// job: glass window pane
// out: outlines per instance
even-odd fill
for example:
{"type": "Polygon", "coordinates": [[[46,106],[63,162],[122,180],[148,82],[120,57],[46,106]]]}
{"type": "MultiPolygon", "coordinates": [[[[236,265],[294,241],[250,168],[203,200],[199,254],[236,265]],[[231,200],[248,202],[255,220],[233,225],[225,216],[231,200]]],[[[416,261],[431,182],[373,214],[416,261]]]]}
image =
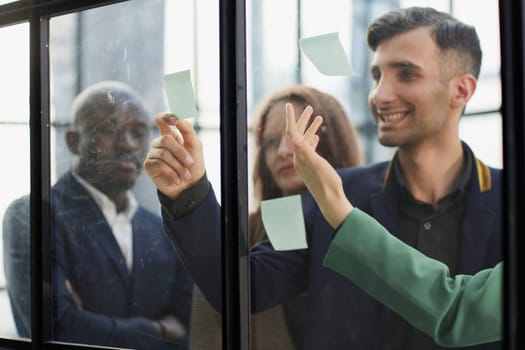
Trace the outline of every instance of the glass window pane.
{"type": "Polygon", "coordinates": [[[0,28],[0,45],[5,48],[0,69],[0,95],[10,97],[4,98],[0,108],[0,139],[2,143],[0,158],[9,166],[9,171],[5,171],[0,186],[0,215],[2,219],[2,238],[0,242],[0,315],[0,336],[30,338],[30,257],[29,208],[30,176],[29,139],[29,27],[27,23],[0,28]]]}
{"type": "MultiPolygon", "coordinates": [[[[324,125],[318,133],[320,141],[316,150],[336,168],[367,164],[371,166],[341,170],[345,192],[356,207],[373,217],[402,241],[448,266],[451,274],[473,274],[485,268],[493,267],[502,260],[501,237],[502,212],[500,207],[502,158],[501,103],[499,60],[498,1],[483,2],[438,0],[419,1],[391,0],[326,1],[321,4],[306,0],[271,9],[263,0],[247,1],[248,53],[248,89],[250,136],[250,217],[252,297],[252,348],[355,349],[442,349],[435,341],[365,294],[362,288],[322,264],[338,226],[336,240],[345,228],[327,222],[310,197],[304,198],[302,204],[308,248],[281,250],[269,239],[261,218],[261,201],[305,193],[306,187],[292,166],[292,149],[284,134],[285,102],[291,102],[297,117],[307,104],[324,117],[324,125]],[[480,40],[483,57],[480,76],[475,83],[467,75],[465,81],[474,95],[468,97],[465,116],[461,116],[464,105],[456,109],[449,99],[457,80],[442,84],[440,55],[427,55],[437,48],[430,35],[414,40],[414,29],[380,39],[379,49],[372,53],[366,42],[367,28],[373,21],[391,10],[408,6],[433,7],[475,27],[480,40]],[[299,38],[336,32],[353,67],[352,76],[333,76],[322,74],[303,52],[298,51],[299,38]],[[364,148],[365,160],[349,162],[343,158],[359,149],[359,143],[364,148]],[[348,131],[341,119],[358,129],[357,135],[348,131]],[[495,198],[488,209],[485,201],[490,195],[495,198]],[[326,93],[337,100],[329,102],[326,93]],[[263,42],[262,37],[276,37],[263,42]],[[330,151],[330,142],[337,152],[330,151]],[[484,167],[478,159],[492,168],[484,167]],[[271,343],[278,338],[280,344],[271,343]]],[[[291,231],[290,217],[285,206],[273,219],[291,231]]],[[[382,252],[373,255],[383,269],[396,263],[382,252]]],[[[342,264],[360,260],[355,257],[338,256],[342,264]]],[[[393,292],[386,295],[385,300],[403,300],[393,292]]],[[[383,33],[394,33],[393,28],[385,28],[383,33]]],[[[397,274],[384,277],[396,280],[397,274]]],[[[329,50],[324,57],[330,63],[329,50]]]]}
{"type": "MultiPolygon", "coordinates": [[[[16,2],[18,1],[12,0],[0,0],[0,5],[2,5],[10,3],[16,2]]],[[[24,1],[25,0],[21,0],[20,2],[24,1]]]]}
{"type": "Polygon", "coordinates": [[[469,116],[461,119],[459,127],[460,136],[480,157],[485,163],[493,167],[499,168],[503,168],[503,151],[502,147],[503,143],[503,136],[501,114],[497,113],[469,116]],[[490,141],[487,140],[487,135],[490,135],[490,141]]]}
{"type": "Polygon", "coordinates": [[[462,18],[468,23],[474,26],[479,35],[483,52],[483,62],[480,74],[477,91],[469,105],[467,112],[473,112],[481,110],[498,110],[501,103],[500,62],[500,27],[498,14],[499,12],[499,6],[498,1],[489,1],[480,6],[478,2],[472,0],[454,1],[454,13],[458,18],[462,18]],[[473,8],[476,8],[476,16],[471,16],[473,8]]]}
{"type": "MultiPolygon", "coordinates": [[[[160,205],[155,186],[142,169],[144,158],[152,139],[159,135],[153,120],[154,114],[168,110],[162,79],[164,74],[189,69],[200,115],[193,120],[203,141],[210,182],[220,190],[219,106],[218,5],[202,7],[192,0],[170,1],[157,0],[147,1],[134,0],[53,18],[50,25],[52,151],[52,219],[52,250],[54,254],[52,278],[54,294],[53,339],[69,342],[142,349],[187,349],[192,333],[191,325],[193,278],[182,263],[174,243],[164,231],[160,219],[160,205]]],[[[210,326],[220,334],[220,318],[210,326]]],[[[220,284],[213,284],[213,291],[220,290],[220,284]]]]}

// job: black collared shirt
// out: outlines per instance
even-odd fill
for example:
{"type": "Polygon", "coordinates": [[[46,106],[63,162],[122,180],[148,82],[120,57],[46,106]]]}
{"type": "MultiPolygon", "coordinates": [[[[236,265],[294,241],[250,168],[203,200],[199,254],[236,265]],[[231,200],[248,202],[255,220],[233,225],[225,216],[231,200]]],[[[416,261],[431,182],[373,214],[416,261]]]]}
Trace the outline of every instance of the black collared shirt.
{"type": "MultiPolygon", "coordinates": [[[[451,275],[455,275],[457,267],[464,208],[464,194],[472,176],[472,167],[475,160],[473,154],[463,146],[464,160],[464,165],[453,190],[438,201],[436,205],[420,201],[414,198],[407,186],[397,156],[393,160],[393,174],[400,188],[399,216],[398,221],[398,238],[421,251],[426,255],[443,262],[449,267],[451,275]]],[[[382,349],[424,350],[441,349],[430,337],[415,329],[397,315],[389,312],[386,316],[382,327],[385,334],[385,341],[382,349]]]]}

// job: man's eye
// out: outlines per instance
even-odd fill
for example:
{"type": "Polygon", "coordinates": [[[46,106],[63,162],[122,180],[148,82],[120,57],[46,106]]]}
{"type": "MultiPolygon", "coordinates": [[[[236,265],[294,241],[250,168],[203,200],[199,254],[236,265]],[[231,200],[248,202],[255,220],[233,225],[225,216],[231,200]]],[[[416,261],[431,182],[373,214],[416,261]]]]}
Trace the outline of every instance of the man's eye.
{"type": "Polygon", "coordinates": [[[372,79],[375,84],[377,85],[381,77],[379,73],[373,73],[372,75],[372,79]]]}
{"type": "Polygon", "coordinates": [[[414,78],[415,77],[415,73],[409,70],[402,70],[399,75],[401,80],[410,80],[414,78]]]}
{"type": "Polygon", "coordinates": [[[115,130],[116,129],[105,126],[100,126],[93,129],[92,132],[95,135],[113,135],[115,132],[115,130]]]}
{"type": "Polygon", "coordinates": [[[140,128],[133,130],[133,134],[136,138],[140,139],[144,139],[148,137],[148,129],[140,128]]]}
{"type": "Polygon", "coordinates": [[[376,86],[381,78],[381,74],[380,70],[376,67],[373,67],[370,72],[371,77],[376,86]]]}

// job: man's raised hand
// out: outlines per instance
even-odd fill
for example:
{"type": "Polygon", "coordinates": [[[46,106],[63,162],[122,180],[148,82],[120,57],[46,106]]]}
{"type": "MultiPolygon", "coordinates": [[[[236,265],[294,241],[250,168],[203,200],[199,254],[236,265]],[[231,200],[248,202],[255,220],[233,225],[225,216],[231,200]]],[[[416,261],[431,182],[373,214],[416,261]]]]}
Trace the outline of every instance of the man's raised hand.
{"type": "Polygon", "coordinates": [[[154,139],[152,142],[144,163],[144,167],[147,173],[160,191],[169,198],[174,199],[183,191],[190,187],[203,177],[205,173],[205,167],[203,158],[202,143],[198,138],[191,124],[185,120],[179,120],[173,114],[167,113],[160,113],[155,118],[155,122],[160,132],[160,136],[154,139]]]}
{"type": "Polygon", "coordinates": [[[315,151],[320,138],[316,133],[322,123],[322,116],[316,116],[311,125],[307,128],[310,119],[313,113],[312,107],[307,106],[296,123],[293,105],[286,103],[286,129],[287,135],[291,142],[293,147],[294,159],[294,166],[302,178],[306,186],[318,204],[323,215],[329,224],[334,228],[339,226],[352,209],[352,205],[346,197],[343,190],[341,178],[330,164],[315,151]]]}

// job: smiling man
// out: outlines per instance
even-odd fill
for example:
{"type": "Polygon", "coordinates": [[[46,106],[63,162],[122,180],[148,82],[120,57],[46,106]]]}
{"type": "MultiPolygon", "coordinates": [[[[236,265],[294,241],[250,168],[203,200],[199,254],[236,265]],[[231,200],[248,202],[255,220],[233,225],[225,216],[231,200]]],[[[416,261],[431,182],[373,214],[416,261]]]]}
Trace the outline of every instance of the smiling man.
{"type": "MultiPolygon", "coordinates": [[[[459,122],[466,105],[475,91],[482,57],[479,40],[474,29],[445,14],[422,8],[414,8],[390,13],[377,20],[368,28],[368,43],[373,53],[371,72],[373,83],[369,96],[370,108],[378,127],[378,139],[381,144],[398,148],[391,163],[371,166],[364,174],[376,174],[368,180],[370,186],[362,189],[370,192],[368,212],[388,227],[392,233],[424,253],[445,263],[453,274],[473,274],[484,268],[491,267],[502,259],[499,230],[501,223],[500,192],[500,171],[485,166],[459,138],[459,122]]],[[[394,349],[435,349],[440,348],[428,337],[412,327],[390,311],[383,310],[379,318],[385,344],[394,349]]],[[[363,177],[347,179],[343,177],[345,181],[365,182],[363,177]]],[[[365,203],[357,203],[363,209],[365,203]]]]}
{"type": "MultiPolygon", "coordinates": [[[[391,161],[340,170],[344,190],[356,207],[372,216],[401,240],[447,265],[452,274],[472,274],[501,262],[501,170],[490,168],[477,159],[470,149],[459,137],[459,121],[468,102],[475,92],[482,56],[478,37],[474,28],[431,8],[411,7],[390,12],[374,21],[369,27],[367,39],[373,54],[371,69],[373,85],[369,95],[370,108],[377,124],[379,143],[398,149],[391,161]]],[[[369,297],[361,289],[338,274],[321,266],[335,231],[325,220],[312,198],[307,196],[302,200],[309,248],[295,251],[274,251],[269,243],[262,243],[253,248],[251,256],[252,308],[255,312],[283,302],[307,289],[310,296],[303,349],[431,350],[441,348],[433,340],[369,297]]],[[[179,245],[194,279],[208,299],[220,310],[221,296],[214,287],[218,284],[220,253],[215,243],[220,241],[220,209],[206,178],[201,145],[192,129],[183,121],[176,121],[169,115],[159,115],[156,120],[162,135],[153,142],[145,163],[146,169],[160,191],[164,222],[168,232],[179,245]],[[176,142],[169,123],[175,123],[184,132],[185,142],[183,146],[176,142]],[[198,245],[201,240],[208,240],[210,244],[198,245]]],[[[501,342],[472,347],[476,349],[501,349],[501,342]]]]}

